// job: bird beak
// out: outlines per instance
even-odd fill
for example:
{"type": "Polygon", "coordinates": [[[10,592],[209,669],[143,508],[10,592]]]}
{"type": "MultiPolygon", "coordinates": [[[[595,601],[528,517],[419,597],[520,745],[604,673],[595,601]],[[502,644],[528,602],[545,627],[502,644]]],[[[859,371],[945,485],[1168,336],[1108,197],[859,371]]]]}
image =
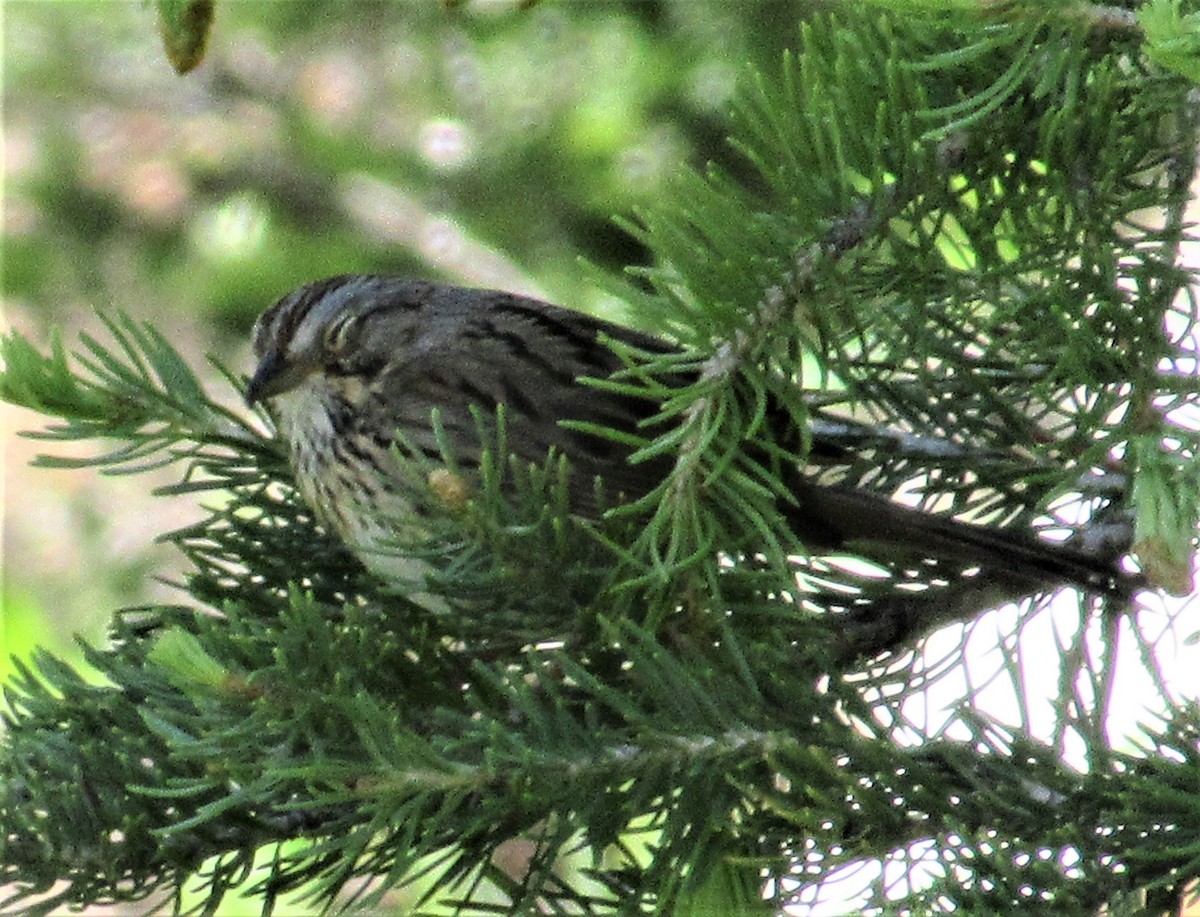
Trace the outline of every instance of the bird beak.
{"type": "Polygon", "coordinates": [[[272,348],[264,354],[248,384],[245,395],[246,402],[250,406],[287,391],[300,383],[307,374],[304,368],[288,362],[280,351],[272,348]]]}

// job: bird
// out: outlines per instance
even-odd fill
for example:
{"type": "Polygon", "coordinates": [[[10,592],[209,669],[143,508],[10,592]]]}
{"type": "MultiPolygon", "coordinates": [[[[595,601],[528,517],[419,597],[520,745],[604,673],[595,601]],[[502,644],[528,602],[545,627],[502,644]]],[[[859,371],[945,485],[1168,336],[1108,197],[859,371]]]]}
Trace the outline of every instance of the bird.
{"type": "MultiPolygon", "coordinates": [[[[252,335],[257,363],[244,393],[249,405],[267,403],[286,446],[298,491],[320,521],[339,535],[369,568],[385,579],[420,578],[419,565],[395,555],[396,539],[421,535],[423,520],[400,482],[407,449],[440,461],[443,442],[450,442],[457,466],[468,474],[479,467],[482,454],[479,420],[504,410],[506,447],[518,460],[542,464],[552,449],[566,457],[570,472],[568,491],[571,511],[585,518],[597,515],[595,479],[602,479],[604,492],[632,502],[652,493],[672,471],[673,458],[665,451],[631,462],[635,451],[662,430],[661,404],[644,392],[580,381],[610,378],[628,366],[609,341],[651,356],[679,353],[673,342],[583,313],[513,293],[383,275],[347,274],[314,281],[286,294],[259,316],[252,335]]],[[[869,554],[872,546],[975,572],[983,582],[997,578],[1027,595],[1072,585],[1088,592],[1129,595],[1134,581],[1118,570],[1113,550],[1090,550],[1040,537],[1031,527],[991,527],[903,504],[888,494],[824,480],[799,460],[782,468],[789,498],[777,508],[805,552],[812,555],[869,554]]],[[[815,436],[811,452],[835,447],[815,436]]],[[[682,374],[673,380],[680,385],[695,377],[682,374]]]]}

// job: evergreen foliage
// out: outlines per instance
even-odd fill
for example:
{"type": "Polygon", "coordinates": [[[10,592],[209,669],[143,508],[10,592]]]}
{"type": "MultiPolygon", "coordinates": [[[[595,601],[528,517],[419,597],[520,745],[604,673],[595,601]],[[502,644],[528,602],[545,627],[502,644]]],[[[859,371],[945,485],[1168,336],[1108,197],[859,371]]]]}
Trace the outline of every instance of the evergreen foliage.
{"type": "Polygon", "coordinates": [[[872,908],[1075,914],[1169,900],[1200,874],[1200,722],[1164,685],[1138,748],[1111,740],[1106,729],[1120,632],[1140,634],[1152,607],[1085,595],[1061,638],[1060,691],[1052,729],[1039,729],[1023,687],[1021,632],[1049,614],[1046,598],[981,618],[1007,596],[945,583],[945,570],[902,556],[867,569],[808,558],[771,507],[788,496],[766,456],[785,460],[765,405],[781,403],[797,424],[826,423],[831,409],[853,418],[828,433],[856,451],[829,471],[884,494],[907,484],[928,507],[995,525],[1044,525],[1085,539],[1132,516],[1136,551],[1153,586],[1187,592],[1200,503],[1194,303],[1179,252],[1199,127],[1190,84],[1146,60],[1138,31],[1083,17],[1036,16],[1015,3],[1006,18],[958,9],[950,26],[878,13],[811,19],[778,73],[747,74],[733,137],[753,181],[686,173],[667,202],[630,225],[658,259],[628,281],[600,280],[630,302],[636,322],[684,344],[683,355],[630,354],[621,384],[661,392],[682,368],[699,374],[663,404],[669,431],[645,447],[679,457],[661,491],[594,524],[568,516],[560,461],[530,470],[506,461],[501,435],[472,500],[464,506],[428,487],[437,466],[413,470],[431,512],[427,539],[395,547],[429,559],[445,611],[432,611],[371,578],[295,497],[279,442],[206,392],[181,355],[154,328],[108,315],[109,342],[85,337],[73,361],[56,341],[45,354],[14,333],[4,341],[1,396],[62,420],[39,436],[111,443],[92,463],[112,474],[176,462],[180,492],[196,492],[206,507],[196,525],[164,535],[191,559],[184,604],[118,611],[108,647],[86,648],[97,682],[45,654],[5,688],[7,740],[0,755],[0,822],[7,904],[35,909],[178,894],[188,877],[203,875],[202,912],[247,883],[265,910],[298,888],[319,904],[372,904],[389,888],[413,886],[415,910],[460,905],[464,912],[765,912],[818,899],[845,868],[864,871],[872,908]],[[986,621],[1005,658],[998,674],[1019,700],[1019,723],[989,715],[970,684],[948,720],[919,722],[907,704],[952,670],[986,621]],[[913,651],[937,623],[964,627],[949,659],[913,651]],[[493,858],[518,836],[532,843],[527,874],[513,877],[493,858]]]}

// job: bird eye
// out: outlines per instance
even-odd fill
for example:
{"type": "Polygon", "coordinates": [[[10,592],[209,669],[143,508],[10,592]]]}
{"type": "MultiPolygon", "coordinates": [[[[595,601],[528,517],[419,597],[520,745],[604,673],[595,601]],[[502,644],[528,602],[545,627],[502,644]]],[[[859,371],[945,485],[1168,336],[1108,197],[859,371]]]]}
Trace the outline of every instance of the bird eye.
{"type": "Polygon", "coordinates": [[[327,351],[334,353],[339,353],[344,349],[357,323],[357,316],[351,313],[336,318],[326,330],[324,337],[324,344],[327,351]]]}

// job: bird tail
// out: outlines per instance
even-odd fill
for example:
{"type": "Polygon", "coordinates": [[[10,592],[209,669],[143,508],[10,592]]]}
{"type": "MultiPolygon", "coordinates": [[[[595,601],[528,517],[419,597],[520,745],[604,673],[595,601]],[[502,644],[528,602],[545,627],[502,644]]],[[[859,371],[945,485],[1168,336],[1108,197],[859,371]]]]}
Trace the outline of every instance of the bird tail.
{"type": "Polygon", "coordinates": [[[1088,553],[1066,542],[1056,543],[1037,537],[1033,532],[990,528],[906,506],[883,496],[841,486],[818,483],[800,475],[792,487],[797,502],[789,509],[789,523],[806,547],[816,554],[844,551],[882,559],[890,555],[918,556],[965,566],[977,566],[989,577],[1027,586],[1032,592],[1071,584],[1090,592],[1128,596],[1137,588],[1138,578],[1119,570],[1113,556],[1088,553]]]}

